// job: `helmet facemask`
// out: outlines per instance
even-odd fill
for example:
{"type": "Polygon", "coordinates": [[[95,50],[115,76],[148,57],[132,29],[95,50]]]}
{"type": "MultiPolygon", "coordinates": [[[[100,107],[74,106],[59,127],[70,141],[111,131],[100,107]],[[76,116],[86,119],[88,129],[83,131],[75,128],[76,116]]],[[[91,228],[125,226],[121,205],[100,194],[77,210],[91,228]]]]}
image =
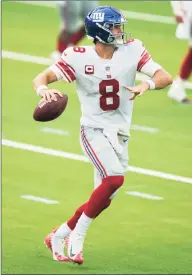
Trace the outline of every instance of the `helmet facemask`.
{"type": "Polygon", "coordinates": [[[108,22],[104,23],[104,28],[108,29],[110,33],[109,38],[108,37],[109,44],[121,45],[124,44],[125,41],[124,40],[125,35],[124,28],[124,24],[114,23],[106,23],[108,22]],[[123,31],[119,33],[115,34],[112,33],[111,29],[115,28],[115,26],[119,26],[121,27],[123,31]]]}

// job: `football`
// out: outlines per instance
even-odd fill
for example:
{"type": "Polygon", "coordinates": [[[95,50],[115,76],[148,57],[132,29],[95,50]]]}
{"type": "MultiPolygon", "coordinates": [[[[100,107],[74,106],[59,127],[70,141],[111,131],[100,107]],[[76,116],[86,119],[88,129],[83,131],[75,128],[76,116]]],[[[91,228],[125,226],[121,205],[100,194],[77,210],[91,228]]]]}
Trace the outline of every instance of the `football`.
{"type": "Polygon", "coordinates": [[[63,112],[65,109],[67,105],[68,100],[68,96],[64,94],[63,93],[63,97],[61,97],[57,94],[55,94],[57,101],[46,102],[42,100],[39,103],[36,107],[34,111],[33,116],[34,120],[42,122],[50,121],[55,119],[59,117],[63,112]]]}

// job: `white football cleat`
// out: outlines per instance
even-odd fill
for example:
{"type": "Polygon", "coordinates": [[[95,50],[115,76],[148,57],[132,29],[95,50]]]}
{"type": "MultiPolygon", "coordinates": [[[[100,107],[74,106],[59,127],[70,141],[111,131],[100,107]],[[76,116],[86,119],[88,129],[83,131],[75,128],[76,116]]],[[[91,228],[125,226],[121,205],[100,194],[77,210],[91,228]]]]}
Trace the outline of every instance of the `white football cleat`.
{"type": "Polygon", "coordinates": [[[168,97],[178,102],[183,103],[191,103],[191,102],[187,97],[187,96],[184,86],[184,81],[182,79],[178,78],[173,82],[173,83],[170,88],[168,92],[168,97]]]}
{"type": "Polygon", "coordinates": [[[71,260],[66,256],[64,254],[64,242],[65,240],[57,236],[56,235],[55,233],[57,229],[56,227],[51,233],[47,235],[44,241],[45,244],[48,249],[52,252],[53,258],[54,260],[64,262],[68,262],[71,260]]]}
{"type": "Polygon", "coordinates": [[[78,234],[74,232],[73,231],[70,235],[68,245],[68,256],[70,260],[74,263],[81,264],[84,262],[83,255],[82,253],[83,249],[84,236],[78,234]]]}

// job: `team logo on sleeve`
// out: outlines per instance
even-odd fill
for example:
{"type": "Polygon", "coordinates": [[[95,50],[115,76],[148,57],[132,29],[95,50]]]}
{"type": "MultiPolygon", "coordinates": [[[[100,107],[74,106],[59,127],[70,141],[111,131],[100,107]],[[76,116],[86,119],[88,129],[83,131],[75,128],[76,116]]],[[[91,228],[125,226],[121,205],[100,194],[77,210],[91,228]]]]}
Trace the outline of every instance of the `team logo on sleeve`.
{"type": "Polygon", "coordinates": [[[92,65],[85,65],[85,74],[90,74],[88,75],[93,74],[94,74],[94,66],[92,65]]]}

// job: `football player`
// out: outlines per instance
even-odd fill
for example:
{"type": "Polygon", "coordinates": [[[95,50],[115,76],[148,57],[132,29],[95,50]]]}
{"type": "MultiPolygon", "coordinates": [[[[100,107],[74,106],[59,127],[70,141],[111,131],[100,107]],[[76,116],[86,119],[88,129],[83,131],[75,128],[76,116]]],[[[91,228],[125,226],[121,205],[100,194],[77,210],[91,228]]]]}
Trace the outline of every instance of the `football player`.
{"type": "Polygon", "coordinates": [[[58,61],[59,60],[62,53],[69,45],[76,45],[84,38],[85,34],[85,29],[84,25],[80,20],[84,19],[86,15],[87,15],[89,11],[98,6],[98,1],[87,1],[83,0],[79,1],[72,1],[69,0],[65,1],[58,1],[58,7],[60,15],[61,25],[59,34],[57,40],[56,49],[57,50],[53,52],[51,56],[54,61],[58,61]]]}
{"type": "Polygon", "coordinates": [[[192,2],[190,1],[171,1],[171,3],[175,17],[176,21],[178,24],[176,32],[176,37],[180,39],[185,39],[189,40],[189,46],[188,51],[184,57],[180,67],[179,75],[178,76],[174,81],[171,87],[168,92],[168,97],[173,99],[179,102],[186,103],[192,103],[192,102],[187,96],[184,85],[185,81],[189,78],[192,72],[192,35],[190,31],[190,27],[192,18],[192,2]]]}
{"type": "Polygon", "coordinates": [[[81,145],[84,152],[89,158],[94,168],[95,178],[94,190],[86,202],[77,209],[73,216],[46,237],[45,240],[46,245],[51,249],[54,259],[58,261],[70,261],[81,264],[83,263],[83,244],[86,233],[93,220],[104,210],[109,207],[119,188],[123,185],[125,172],[126,172],[128,163],[128,140],[133,108],[133,101],[135,97],[144,95],[147,90],[162,89],[172,83],[172,77],[158,64],[154,61],[149,53],[140,40],[126,40],[128,33],[124,32],[124,27],[126,20],[122,14],[115,8],[108,6],[101,6],[92,10],[85,18],[85,27],[88,37],[93,39],[93,46],[73,47],[67,48],[62,55],[60,61],[51,66],[46,70],[38,75],[34,80],[34,90],[45,100],[55,100],[55,93],[61,93],[59,91],[47,88],[48,84],[62,79],[68,82],[72,82],[76,80],[76,87],[82,111],[80,135],[81,145]],[[152,78],[135,86],[136,71],[142,72],[152,78]],[[67,256],[64,255],[64,239],[67,240],[68,252],[67,256]]]}

